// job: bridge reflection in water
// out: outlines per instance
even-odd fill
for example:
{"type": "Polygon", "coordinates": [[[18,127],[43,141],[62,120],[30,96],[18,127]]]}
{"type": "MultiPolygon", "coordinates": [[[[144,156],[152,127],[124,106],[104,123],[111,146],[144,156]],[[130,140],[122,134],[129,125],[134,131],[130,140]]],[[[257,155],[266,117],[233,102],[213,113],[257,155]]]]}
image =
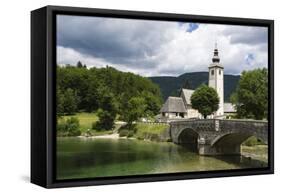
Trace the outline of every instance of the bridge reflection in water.
{"type": "Polygon", "coordinates": [[[170,122],[170,135],[173,142],[177,144],[185,144],[192,148],[197,150],[200,155],[236,155],[241,153],[241,144],[247,139],[252,136],[254,136],[267,144],[268,142],[268,121],[244,120],[233,120],[211,119],[199,119],[197,120],[190,120],[174,121],[170,122]]]}

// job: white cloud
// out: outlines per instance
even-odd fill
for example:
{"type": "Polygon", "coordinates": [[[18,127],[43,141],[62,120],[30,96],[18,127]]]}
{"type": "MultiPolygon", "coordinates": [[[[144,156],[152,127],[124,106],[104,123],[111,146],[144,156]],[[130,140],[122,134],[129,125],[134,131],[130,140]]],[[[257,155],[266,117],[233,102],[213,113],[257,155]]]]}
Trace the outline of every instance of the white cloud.
{"type": "Polygon", "coordinates": [[[79,59],[88,66],[103,67],[106,65],[112,66],[122,71],[129,71],[146,76],[172,75],[177,76],[187,72],[208,71],[208,66],[211,62],[215,42],[217,42],[221,61],[225,68],[225,73],[232,74],[239,74],[244,70],[248,70],[260,67],[267,67],[268,56],[267,51],[267,32],[266,28],[258,27],[235,26],[225,25],[201,24],[196,28],[188,23],[166,22],[119,19],[91,18],[87,17],[87,22],[84,21],[82,17],[75,18],[71,20],[66,20],[59,29],[58,35],[64,41],[59,41],[57,48],[58,63],[65,63],[76,64],[79,59]],[[88,24],[94,21],[96,25],[88,24]],[[71,31],[69,26],[75,30],[71,31]],[[190,31],[190,26],[194,27],[190,31]],[[89,34],[84,32],[88,30],[89,34]]]}
{"type": "Polygon", "coordinates": [[[149,74],[149,70],[148,69],[144,69],[130,68],[130,65],[126,64],[117,64],[109,62],[101,58],[97,58],[93,56],[89,55],[83,54],[71,48],[61,47],[63,46],[57,46],[57,64],[62,65],[62,66],[68,64],[73,65],[77,64],[78,61],[82,61],[82,63],[87,65],[88,68],[93,67],[101,68],[103,67],[110,66],[124,72],[132,72],[136,74],[143,75],[149,74]]]}

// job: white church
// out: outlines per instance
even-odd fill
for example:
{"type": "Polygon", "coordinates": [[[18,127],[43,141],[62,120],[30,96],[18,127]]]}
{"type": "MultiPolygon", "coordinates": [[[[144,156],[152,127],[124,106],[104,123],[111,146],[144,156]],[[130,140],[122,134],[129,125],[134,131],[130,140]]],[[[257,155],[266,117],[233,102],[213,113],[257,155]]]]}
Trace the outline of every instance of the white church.
{"type": "MultiPolygon", "coordinates": [[[[185,89],[181,88],[180,97],[169,97],[163,105],[160,111],[161,114],[159,118],[160,121],[164,121],[185,118],[183,119],[194,118],[203,118],[201,114],[196,110],[192,108],[191,103],[191,97],[194,91],[190,89],[185,89]]],[[[232,115],[236,112],[233,105],[230,103],[224,103],[224,67],[220,62],[219,53],[217,48],[215,45],[214,54],[212,62],[209,66],[209,80],[208,85],[216,90],[218,94],[219,98],[219,108],[214,114],[209,116],[211,118],[225,118],[232,115]]]]}

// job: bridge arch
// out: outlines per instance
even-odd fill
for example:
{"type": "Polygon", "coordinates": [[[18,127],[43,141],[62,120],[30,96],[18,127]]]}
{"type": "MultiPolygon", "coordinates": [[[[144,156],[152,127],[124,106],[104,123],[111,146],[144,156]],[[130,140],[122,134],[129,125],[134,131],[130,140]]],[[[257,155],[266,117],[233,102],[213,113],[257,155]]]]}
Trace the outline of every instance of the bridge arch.
{"type": "Polygon", "coordinates": [[[250,137],[252,136],[257,138],[258,139],[262,140],[263,142],[267,143],[267,137],[261,134],[252,132],[245,132],[237,131],[239,132],[234,131],[236,132],[230,132],[219,135],[212,140],[211,145],[212,146],[221,142],[227,140],[227,138],[233,137],[234,138],[230,141],[227,142],[237,142],[241,144],[242,143],[250,137]]]}
{"type": "Polygon", "coordinates": [[[200,137],[199,133],[193,129],[191,128],[183,128],[178,132],[176,142],[179,144],[181,144],[190,149],[194,151],[197,151],[198,149],[198,140],[200,137]]]}
{"type": "Polygon", "coordinates": [[[220,135],[213,139],[211,143],[211,147],[215,149],[217,153],[230,154],[240,154],[241,144],[249,138],[253,136],[265,142],[266,142],[263,137],[255,133],[243,132],[235,132],[231,133],[228,133],[220,135]]]}

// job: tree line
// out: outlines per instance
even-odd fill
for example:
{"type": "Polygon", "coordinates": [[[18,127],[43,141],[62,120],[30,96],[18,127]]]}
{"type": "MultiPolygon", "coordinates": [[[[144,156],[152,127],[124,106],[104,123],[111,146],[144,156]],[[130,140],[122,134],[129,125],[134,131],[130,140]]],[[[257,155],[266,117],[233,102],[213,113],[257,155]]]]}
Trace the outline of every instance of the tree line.
{"type": "Polygon", "coordinates": [[[57,116],[74,114],[78,112],[97,112],[99,117],[99,121],[96,126],[105,129],[111,129],[116,116],[119,115],[121,119],[130,122],[142,116],[151,117],[159,113],[159,110],[162,104],[162,99],[159,87],[147,78],[131,73],[123,72],[119,71],[112,67],[107,66],[104,68],[88,68],[79,61],[76,66],[72,66],[68,65],[64,66],[57,66],[57,74],[56,78],[57,88],[57,116]]]}

